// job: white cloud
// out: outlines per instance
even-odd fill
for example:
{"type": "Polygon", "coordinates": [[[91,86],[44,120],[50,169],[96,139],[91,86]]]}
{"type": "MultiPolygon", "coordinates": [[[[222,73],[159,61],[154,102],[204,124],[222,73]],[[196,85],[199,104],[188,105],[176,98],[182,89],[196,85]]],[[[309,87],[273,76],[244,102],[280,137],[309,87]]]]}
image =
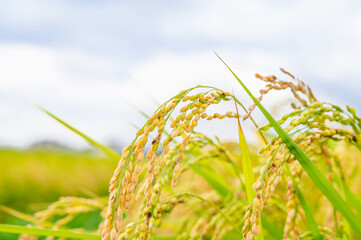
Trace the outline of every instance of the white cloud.
{"type": "MultiPolygon", "coordinates": [[[[22,97],[38,103],[46,107],[53,112],[59,114],[68,120],[78,123],[78,126],[85,126],[85,129],[94,129],[93,133],[103,138],[109,137],[110,129],[103,135],[97,125],[102,125],[101,116],[105,118],[113,114],[117,115],[121,112],[119,107],[120,101],[119,96],[127,84],[119,73],[120,60],[106,59],[100,56],[93,56],[82,52],[48,48],[25,44],[0,44],[0,94],[2,104],[8,107],[0,109],[1,119],[9,125],[1,124],[2,142],[16,143],[21,145],[26,144],[36,138],[48,137],[53,135],[66,137],[68,133],[58,126],[53,128],[53,123],[51,119],[44,120],[40,112],[29,110],[34,108],[31,104],[26,102],[22,97]],[[27,124],[21,124],[20,119],[27,124]],[[14,117],[18,120],[13,121],[14,117]]],[[[104,119],[104,124],[114,120],[104,119]]]]}
{"type": "MultiPolygon", "coordinates": [[[[289,62],[311,75],[322,81],[339,81],[343,76],[352,75],[358,75],[361,71],[359,64],[361,60],[361,49],[358,44],[361,40],[360,17],[361,12],[356,1],[327,1],[327,5],[325,1],[283,1],[279,3],[264,1],[225,1],[221,4],[217,1],[200,1],[197,6],[189,14],[185,19],[181,12],[163,23],[164,36],[175,38],[187,38],[193,36],[198,36],[205,42],[209,41],[215,44],[211,47],[215,50],[232,47],[235,52],[242,55],[254,51],[259,51],[276,59],[280,57],[286,62],[281,63],[282,67],[289,62]]],[[[361,79],[354,79],[353,88],[355,83],[361,88],[361,79]]],[[[275,62],[271,60],[271,64],[275,62]]]]}
{"type": "MultiPolygon", "coordinates": [[[[76,136],[72,137],[62,126],[54,124],[53,120],[43,115],[30,104],[18,97],[24,97],[43,105],[51,111],[93,136],[104,141],[115,138],[129,142],[135,130],[122,120],[126,120],[141,125],[145,121],[136,110],[126,104],[122,99],[128,100],[149,114],[155,110],[155,104],[149,100],[153,97],[162,102],[184,89],[199,85],[206,85],[215,86],[228,91],[234,90],[236,94],[242,92],[236,82],[223,65],[212,52],[201,52],[189,54],[163,53],[129,68],[129,76],[125,79],[117,79],[123,74],[116,69],[120,61],[113,59],[105,59],[76,51],[67,51],[20,44],[1,44],[0,49],[0,65],[4,68],[0,73],[0,78],[4,80],[0,82],[2,102],[7,107],[1,109],[0,113],[5,124],[1,125],[0,130],[3,134],[0,138],[0,142],[5,142],[20,145],[28,144],[35,139],[48,138],[57,139],[80,145],[81,143],[76,136]],[[26,119],[26,124],[21,123],[26,119]]],[[[240,62],[233,54],[228,54],[230,63],[238,61],[238,65],[235,69],[244,79],[248,79],[247,83],[254,90],[260,87],[257,81],[250,81],[255,69],[269,69],[268,60],[270,56],[250,52],[250,56],[244,56],[240,62]]],[[[214,110],[223,110],[221,107],[214,110]]],[[[228,136],[232,134],[230,130],[228,136]]]]}
{"type": "MultiPolygon", "coordinates": [[[[121,99],[130,101],[150,115],[156,106],[150,99],[150,95],[162,102],[182,89],[198,85],[210,85],[234,92],[245,99],[245,105],[251,104],[249,100],[226,69],[211,51],[216,50],[249,86],[256,95],[260,86],[253,73],[281,75],[277,67],[283,67],[300,77],[316,89],[321,98],[337,101],[344,98],[353,105],[360,107],[358,93],[361,87],[361,69],[359,65],[361,61],[361,36],[359,3],[350,1],[298,1],[294,2],[240,1],[178,1],[177,6],[156,1],[151,3],[102,2],[82,3],[71,1],[35,1],[0,1],[0,112],[2,122],[0,129],[0,144],[5,143],[24,145],[35,139],[50,137],[80,145],[81,141],[17,96],[25,96],[43,105],[66,120],[98,139],[106,141],[114,137],[128,142],[135,132],[124,119],[141,125],[144,121],[137,112],[121,99]]],[[[279,93],[268,97],[266,102],[268,106],[279,101],[279,93]]],[[[224,129],[220,123],[215,122],[215,129],[224,129]]]]}

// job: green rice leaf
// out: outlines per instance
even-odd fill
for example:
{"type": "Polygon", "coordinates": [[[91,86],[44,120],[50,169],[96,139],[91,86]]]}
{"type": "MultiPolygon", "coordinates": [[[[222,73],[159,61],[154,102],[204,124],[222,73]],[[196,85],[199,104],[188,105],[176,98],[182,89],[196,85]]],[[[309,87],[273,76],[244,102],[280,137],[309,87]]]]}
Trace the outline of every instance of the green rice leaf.
{"type": "Polygon", "coordinates": [[[54,115],[42,107],[37,105],[38,108],[44,112],[67,128],[81,137],[86,140],[89,144],[102,151],[108,156],[113,159],[115,160],[119,160],[120,158],[120,156],[113,150],[97,142],[91,138],[75,128],[70,125],[54,115]]]}
{"type": "Polygon", "coordinates": [[[344,184],[343,184],[344,186],[347,203],[348,201],[352,207],[353,206],[356,210],[359,216],[361,216],[361,202],[353,193],[350,189],[349,187],[344,184]]]}
{"type": "Polygon", "coordinates": [[[214,169],[209,166],[203,165],[202,166],[198,165],[194,165],[190,168],[195,172],[201,176],[222,198],[223,199],[229,195],[231,194],[231,190],[227,187],[226,183],[222,178],[214,169]]]}
{"type": "MultiPolygon", "coordinates": [[[[65,230],[58,230],[42,228],[29,227],[25,226],[12,225],[4,224],[0,224],[0,232],[6,233],[21,234],[26,234],[38,236],[47,236],[62,237],[72,239],[78,239],[97,240],[101,240],[101,236],[90,233],[81,233],[65,230]]],[[[152,239],[157,240],[174,240],[177,238],[174,236],[156,236],[152,239]]]]}
{"type": "Polygon", "coordinates": [[[267,237],[267,239],[269,239],[278,240],[283,239],[283,234],[282,230],[278,229],[279,228],[270,222],[264,217],[261,218],[262,226],[269,234],[267,237]]]}
{"type": "Polygon", "coordinates": [[[356,211],[359,217],[361,216],[361,202],[359,199],[351,190],[338,176],[334,175],[333,180],[334,178],[334,180],[338,186],[344,193],[347,203],[349,203],[351,207],[353,207],[356,211]]]}
{"type": "Polygon", "coordinates": [[[245,181],[246,190],[248,203],[250,204],[252,201],[255,194],[254,190],[252,188],[255,179],[251,160],[247,143],[241,127],[237,105],[236,103],[235,105],[238,117],[237,120],[238,120],[238,124],[239,142],[241,150],[241,156],[242,168],[245,181]]]}
{"type": "MultiPolygon", "coordinates": [[[[241,156],[242,168],[245,181],[246,190],[248,203],[250,204],[252,203],[255,192],[252,187],[255,181],[254,173],[253,171],[252,162],[247,144],[246,139],[242,130],[239,118],[239,114],[238,109],[236,102],[235,103],[235,109],[236,107],[238,126],[239,140],[241,151],[241,156]]],[[[263,234],[262,223],[260,223],[260,233],[257,239],[262,240],[264,239],[263,234]]]]}
{"type": "Polygon", "coordinates": [[[35,217],[32,216],[21,212],[11,208],[1,205],[0,206],[0,211],[1,211],[13,216],[25,221],[35,223],[38,221],[35,217]]]}
{"type": "Polygon", "coordinates": [[[97,235],[89,233],[82,233],[65,230],[58,230],[41,228],[29,227],[13,225],[4,224],[0,224],[0,232],[8,233],[21,234],[26,234],[40,236],[47,236],[62,237],[76,239],[100,240],[102,238],[98,235],[97,235]]]}
{"type": "Polygon", "coordinates": [[[302,150],[293,140],[283,129],[277,122],[252,94],[242,81],[238,77],[218,55],[217,55],[230,71],[261,111],[268,120],[272,126],[288,148],[299,162],[308,175],[312,180],[315,184],[322,192],[335,208],[348,221],[355,232],[361,237],[361,222],[347,205],[340,195],[337,191],[327,179],[321,171],[309,158],[302,150]]]}
{"type": "Polygon", "coordinates": [[[285,166],[289,175],[291,179],[296,193],[300,203],[305,213],[306,218],[309,225],[309,230],[310,228],[313,237],[317,240],[321,240],[324,238],[323,237],[320,232],[311,212],[306,201],[303,196],[301,191],[296,182],[287,163],[286,162],[285,166]]]}
{"type": "MultiPolygon", "coordinates": [[[[21,212],[11,208],[1,205],[0,206],[0,211],[4,211],[3,212],[13,216],[19,219],[32,223],[37,223],[39,220],[32,216],[21,212]]],[[[53,225],[52,223],[47,221],[43,221],[42,224],[46,227],[52,227],[53,225]]]]}

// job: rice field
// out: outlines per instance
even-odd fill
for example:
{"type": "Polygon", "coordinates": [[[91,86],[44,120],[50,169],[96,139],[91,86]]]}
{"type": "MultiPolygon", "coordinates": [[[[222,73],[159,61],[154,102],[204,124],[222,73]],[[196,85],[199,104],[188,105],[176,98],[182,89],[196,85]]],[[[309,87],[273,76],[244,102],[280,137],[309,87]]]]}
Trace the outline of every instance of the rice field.
{"type": "Polygon", "coordinates": [[[245,107],[240,98],[225,90],[209,86],[197,86],[181,91],[159,106],[138,130],[134,139],[120,152],[103,145],[74,128],[47,110],[38,107],[66,129],[80,136],[92,146],[105,155],[101,156],[91,153],[57,153],[2,151],[0,178],[2,186],[0,190],[2,218],[8,219],[6,224],[0,224],[0,232],[4,233],[3,238],[27,240],[46,239],[93,239],[112,240],[135,239],[209,239],[213,240],[230,239],[361,239],[361,215],[359,163],[361,146],[361,119],[352,106],[345,107],[323,101],[317,97],[306,83],[281,68],[280,76],[256,74],[257,81],[264,81],[264,87],[254,96],[228,66],[223,62],[235,79],[255,104],[245,107]],[[234,125],[237,142],[224,142],[197,131],[197,126],[207,121],[221,121],[228,118],[234,125]],[[267,100],[267,94],[273,91],[289,91],[293,93],[292,110],[279,119],[275,119],[263,106],[262,102],[267,100]],[[242,128],[245,121],[251,122],[259,137],[258,147],[249,144],[242,128]],[[268,120],[268,125],[260,126],[252,113],[257,108],[268,120]],[[230,101],[234,107],[214,114],[210,108],[230,101]],[[22,204],[22,198],[36,202],[43,200],[43,204],[32,205],[22,204]],[[35,191],[26,193],[16,191],[28,186],[35,191]],[[9,159],[20,159],[14,165],[9,159]],[[22,168],[19,174],[14,168],[22,168]]]}

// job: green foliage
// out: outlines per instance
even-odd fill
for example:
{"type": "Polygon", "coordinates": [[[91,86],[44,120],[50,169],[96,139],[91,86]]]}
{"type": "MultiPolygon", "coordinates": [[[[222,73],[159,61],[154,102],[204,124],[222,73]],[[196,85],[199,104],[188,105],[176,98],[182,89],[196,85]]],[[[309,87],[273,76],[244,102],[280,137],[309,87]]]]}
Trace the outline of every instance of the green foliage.
{"type": "Polygon", "coordinates": [[[78,135],[88,142],[88,143],[96,148],[100,149],[102,151],[111,158],[115,160],[118,160],[120,157],[115,151],[99,143],[80,131],[70,125],[48,111],[44,108],[40,106],[37,107],[54,119],[67,128],[71,131],[78,135]]]}

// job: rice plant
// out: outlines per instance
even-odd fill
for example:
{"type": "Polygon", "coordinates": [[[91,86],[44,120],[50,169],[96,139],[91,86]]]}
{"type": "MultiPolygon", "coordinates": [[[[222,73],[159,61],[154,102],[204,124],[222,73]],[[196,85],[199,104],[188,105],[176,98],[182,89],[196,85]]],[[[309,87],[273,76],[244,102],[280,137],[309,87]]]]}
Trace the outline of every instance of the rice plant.
{"type": "Polygon", "coordinates": [[[332,103],[319,101],[308,85],[282,68],[284,80],[273,75],[267,76],[256,75],[257,79],[265,82],[265,88],[260,90],[257,99],[231,69],[226,66],[255,103],[246,108],[237,97],[226,91],[210,86],[197,86],[180,92],[159,106],[138,130],[132,142],[124,148],[121,154],[97,142],[41,107],[48,115],[118,162],[113,176],[109,176],[109,196],[93,196],[88,198],[64,197],[32,216],[14,212],[11,213],[29,222],[28,226],[15,226],[0,224],[0,232],[21,233],[19,240],[34,240],[44,236],[48,239],[94,239],[111,240],[134,239],[212,239],[361,239],[361,204],[356,192],[360,191],[358,174],[361,145],[360,137],[361,121],[354,108],[348,106],[344,109],[332,103]],[[239,138],[238,143],[226,143],[197,131],[197,126],[206,121],[227,119],[232,119],[239,138]],[[296,103],[292,103],[293,110],[276,121],[261,104],[269,92],[291,90],[296,103]],[[92,212],[99,214],[100,218],[97,229],[76,228],[70,230],[69,225],[78,215],[92,212]],[[256,152],[253,146],[248,144],[242,129],[243,121],[251,121],[259,135],[261,148],[256,152]],[[269,122],[266,126],[259,126],[251,113],[258,107],[269,122]],[[212,113],[211,106],[222,104],[227,101],[233,102],[235,107],[224,112],[212,113]]]}

